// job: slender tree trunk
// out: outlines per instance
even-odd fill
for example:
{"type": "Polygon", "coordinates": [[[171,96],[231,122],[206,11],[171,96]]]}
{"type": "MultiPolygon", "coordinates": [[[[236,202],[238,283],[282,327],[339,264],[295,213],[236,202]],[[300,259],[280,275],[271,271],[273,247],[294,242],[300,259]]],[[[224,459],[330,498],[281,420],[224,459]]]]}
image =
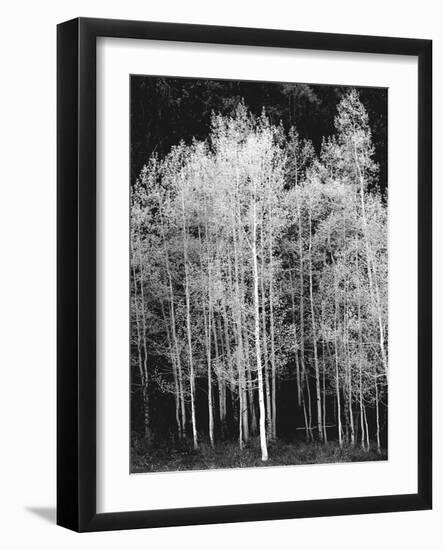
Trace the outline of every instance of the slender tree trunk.
{"type": "Polygon", "coordinates": [[[271,362],[271,375],[272,373],[271,383],[272,416],[272,439],[276,439],[276,420],[277,416],[276,397],[276,371],[275,348],[275,338],[274,315],[274,306],[273,271],[272,242],[271,240],[269,253],[270,259],[269,295],[269,303],[270,325],[270,336],[271,352],[270,356],[271,362]]]}
{"type": "MultiPolygon", "coordinates": [[[[266,403],[266,428],[268,439],[272,431],[272,421],[271,398],[271,387],[270,383],[268,362],[267,335],[266,304],[265,283],[264,285],[265,277],[265,257],[264,248],[263,229],[260,233],[261,268],[260,286],[261,294],[262,329],[262,341],[264,365],[264,379],[266,403]]],[[[262,216],[262,229],[264,225],[264,220],[262,216]]]]}
{"type": "Polygon", "coordinates": [[[362,375],[363,377],[362,368],[362,356],[363,352],[362,345],[362,334],[361,311],[360,283],[359,265],[358,260],[358,255],[356,255],[355,265],[357,281],[357,307],[358,329],[358,349],[359,357],[358,361],[359,365],[359,398],[360,412],[361,434],[361,447],[364,451],[365,447],[365,431],[363,409],[363,392],[362,375]]]}
{"type": "MultiPolygon", "coordinates": [[[[248,401],[249,405],[250,426],[250,430],[253,435],[255,435],[257,431],[257,421],[254,401],[253,382],[251,372],[249,368],[247,368],[246,371],[248,401]]],[[[247,360],[245,364],[249,365],[249,360],[247,360]]]]}
{"type": "Polygon", "coordinates": [[[239,263],[237,247],[237,233],[235,227],[235,216],[233,222],[233,237],[234,259],[235,300],[236,333],[237,335],[237,352],[236,354],[238,370],[239,411],[239,422],[241,427],[239,436],[240,446],[242,448],[244,442],[247,442],[249,437],[248,430],[248,416],[247,399],[245,385],[244,352],[242,329],[242,323],[241,300],[239,281],[239,263]]]}
{"type": "Polygon", "coordinates": [[[301,402],[301,390],[300,371],[300,367],[298,357],[298,342],[296,324],[296,316],[295,312],[296,308],[295,303],[295,299],[294,286],[291,267],[289,268],[290,290],[291,297],[292,315],[293,330],[294,346],[295,354],[294,352],[296,367],[296,372],[297,394],[297,403],[300,408],[301,402]]]}
{"type": "MultiPolygon", "coordinates": [[[[199,226],[198,232],[200,251],[200,262],[201,278],[202,294],[207,287],[207,295],[202,300],[202,307],[204,331],[205,348],[206,352],[207,374],[207,392],[208,414],[208,433],[211,447],[214,447],[214,431],[213,408],[212,381],[212,361],[211,350],[212,320],[212,302],[211,289],[212,285],[210,252],[206,249],[206,271],[207,279],[205,279],[204,251],[201,236],[201,231],[199,226]],[[207,308],[204,302],[207,300],[207,308]]],[[[208,227],[206,223],[205,232],[205,238],[207,242],[209,238],[208,227]]],[[[206,247],[209,249],[209,242],[206,247]]]]}
{"type": "Polygon", "coordinates": [[[244,406],[243,401],[243,392],[240,387],[240,378],[239,381],[239,417],[238,421],[239,425],[239,445],[240,449],[243,449],[244,445],[243,436],[243,410],[244,406]]]}
{"type": "Polygon", "coordinates": [[[263,376],[261,358],[260,331],[259,303],[258,288],[258,273],[257,260],[256,237],[257,228],[256,225],[256,198],[254,195],[252,229],[252,253],[253,275],[253,290],[254,312],[255,344],[257,371],[259,402],[260,417],[259,415],[260,433],[260,438],[262,461],[268,461],[268,456],[265,420],[265,404],[264,399],[263,376]]]}
{"type": "MultiPolygon", "coordinates": [[[[309,440],[309,428],[308,424],[306,407],[304,398],[303,389],[304,388],[300,388],[300,402],[299,406],[302,407],[304,415],[305,431],[305,435],[307,443],[309,440]]],[[[298,350],[296,350],[295,353],[295,358],[296,368],[300,371],[300,367],[298,354],[298,350]]]]}
{"type": "Polygon", "coordinates": [[[149,436],[149,409],[147,387],[147,379],[144,367],[144,364],[142,356],[142,345],[141,326],[139,311],[136,275],[134,261],[132,266],[133,272],[134,298],[134,307],[136,318],[137,349],[138,351],[138,366],[142,391],[143,414],[144,418],[144,431],[146,436],[149,436]]]}
{"type": "Polygon", "coordinates": [[[225,381],[224,376],[221,370],[221,362],[224,355],[224,351],[223,336],[221,326],[220,318],[218,315],[216,322],[214,318],[212,323],[213,329],[213,335],[215,350],[215,362],[217,371],[219,406],[220,430],[223,438],[224,438],[226,414],[226,398],[225,381]],[[218,338],[220,338],[221,354],[220,356],[218,338]]]}
{"type": "Polygon", "coordinates": [[[177,428],[179,439],[183,438],[182,426],[180,412],[180,399],[178,382],[177,369],[175,364],[173,364],[173,376],[175,391],[174,390],[175,406],[175,413],[177,428]]]}
{"type": "Polygon", "coordinates": [[[170,287],[170,311],[171,319],[172,337],[176,366],[176,371],[178,391],[178,399],[180,407],[180,413],[181,431],[183,435],[185,434],[186,424],[186,418],[184,394],[182,368],[180,354],[180,350],[176,330],[175,310],[172,286],[172,279],[170,279],[169,289],[170,287]]]}
{"type": "Polygon", "coordinates": [[[365,404],[364,406],[363,404],[363,411],[365,427],[366,435],[366,444],[365,448],[366,452],[369,452],[370,448],[370,444],[369,433],[367,417],[365,404]]]}
{"type": "MultiPolygon", "coordinates": [[[[247,406],[247,419],[251,419],[248,423],[248,433],[255,434],[257,430],[257,419],[254,405],[253,384],[253,378],[252,378],[250,357],[249,350],[249,336],[246,316],[242,313],[242,323],[241,323],[243,334],[244,353],[245,363],[244,361],[245,369],[245,379],[247,406]]],[[[241,279],[241,289],[245,289],[244,270],[240,267],[241,279]]],[[[241,291],[241,303],[245,303],[244,291],[241,291]]]]}
{"type": "MultiPolygon", "coordinates": [[[[243,410],[243,430],[245,442],[249,441],[250,431],[250,424],[249,420],[251,407],[250,406],[250,368],[249,345],[249,339],[247,321],[245,311],[246,307],[245,300],[245,270],[243,261],[239,261],[238,265],[239,283],[239,321],[240,323],[238,329],[241,334],[242,352],[242,356],[243,360],[242,365],[242,391],[244,392],[243,401],[244,405],[243,410]]],[[[237,235],[239,239],[239,247],[241,251],[244,244],[241,235],[243,230],[241,221],[240,212],[238,212],[239,228],[237,235]]]]}
{"type": "Polygon", "coordinates": [[[208,258],[208,300],[207,331],[207,365],[208,387],[207,385],[208,393],[208,421],[209,437],[211,446],[214,447],[214,429],[213,406],[212,381],[212,373],[211,340],[212,326],[211,328],[212,318],[212,307],[211,284],[211,271],[210,262],[208,258]]]}
{"type": "Polygon", "coordinates": [[[337,334],[338,326],[337,328],[338,306],[338,292],[336,276],[336,272],[334,269],[335,304],[334,313],[334,336],[335,358],[335,378],[336,392],[337,414],[337,421],[339,444],[340,448],[344,447],[343,446],[343,435],[342,431],[341,410],[340,386],[339,371],[339,360],[338,341],[337,334]]]}
{"type": "MultiPolygon", "coordinates": [[[[241,414],[242,427],[243,439],[246,444],[249,439],[249,432],[248,409],[248,398],[246,384],[246,372],[244,358],[244,351],[239,353],[241,353],[239,365],[239,391],[241,392],[242,400],[242,406],[240,410],[241,414]]],[[[239,334],[239,348],[243,348],[243,340],[241,322],[240,320],[239,322],[238,330],[239,334]]]]}
{"type": "MultiPolygon", "coordinates": [[[[326,360],[324,339],[322,339],[321,350],[322,348],[322,418],[323,434],[323,438],[324,442],[327,442],[326,414],[326,360]]],[[[322,300],[321,311],[321,320],[322,326],[324,326],[325,318],[325,311],[324,313],[325,305],[322,300]]],[[[324,262],[325,267],[327,262],[324,262]]]]}
{"type": "Polygon", "coordinates": [[[364,451],[365,449],[365,429],[364,424],[363,405],[363,401],[361,385],[361,372],[360,374],[360,390],[359,394],[360,412],[360,419],[361,439],[361,447],[364,451]]]}
{"type": "Polygon", "coordinates": [[[185,290],[186,312],[186,327],[188,350],[188,358],[190,382],[191,413],[191,417],[193,440],[193,445],[194,449],[198,449],[198,439],[196,423],[195,404],[195,379],[193,357],[192,335],[191,320],[190,285],[189,265],[188,254],[188,239],[185,214],[184,191],[182,188],[182,222],[183,247],[185,274],[185,290]]]}
{"type": "MultiPolygon", "coordinates": [[[[233,423],[234,427],[238,421],[238,415],[241,419],[240,397],[239,358],[237,351],[239,348],[237,324],[237,288],[232,271],[233,267],[231,264],[231,257],[228,256],[227,266],[228,268],[228,287],[231,299],[229,303],[231,304],[230,311],[232,320],[230,321],[226,305],[226,301],[224,297],[222,302],[223,306],[224,326],[227,350],[231,359],[229,367],[231,396],[231,402],[233,423]],[[229,333],[230,322],[232,325],[232,339],[233,347],[231,347],[230,332],[229,333]],[[236,367],[234,369],[234,362],[236,367]]],[[[242,446],[244,440],[239,435],[242,446]]],[[[232,261],[234,264],[234,257],[232,261]]]]}
{"type": "MultiPolygon", "coordinates": [[[[231,344],[229,330],[229,323],[226,305],[225,297],[223,295],[222,300],[222,304],[223,332],[225,345],[226,355],[228,366],[230,389],[232,411],[233,417],[235,414],[235,408],[234,391],[235,385],[233,368],[232,361],[232,357],[231,344]]],[[[229,288],[232,288],[232,280],[230,272],[231,271],[230,264],[230,258],[228,258],[229,284],[229,288]]]]}
{"type": "Polygon", "coordinates": [[[213,407],[212,382],[211,347],[211,310],[208,313],[208,324],[207,331],[208,335],[207,342],[207,374],[208,382],[207,380],[208,400],[208,427],[210,443],[213,448],[214,446],[214,430],[213,407]]]}
{"type": "Polygon", "coordinates": [[[364,177],[358,158],[356,142],[354,138],[353,145],[354,161],[356,166],[360,187],[360,198],[361,212],[363,227],[363,233],[365,245],[368,278],[369,282],[371,296],[377,305],[378,313],[379,339],[380,351],[385,372],[387,372],[387,356],[385,346],[385,339],[383,323],[381,312],[380,298],[378,286],[375,280],[375,286],[373,279],[373,265],[372,254],[369,241],[365,200],[364,177]]]}
{"type": "Polygon", "coordinates": [[[314,438],[312,424],[312,403],[311,390],[309,382],[309,378],[307,372],[307,371],[304,367],[305,383],[305,384],[307,392],[307,400],[308,408],[307,406],[308,418],[308,422],[310,437],[311,441],[314,441],[314,438]]]}
{"type": "Polygon", "coordinates": [[[310,388],[305,361],[305,348],[304,344],[305,340],[304,323],[304,270],[303,249],[302,226],[300,198],[297,202],[298,234],[299,269],[299,286],[300,284],[299,299],[300,325],[300,362],[302,374],[307,393],[308,407],[306,416],[306,402],[303,396],[304,411],[305,419],[307,415],[307,421],[309,436],[311,441],[313,440],[312,427],[312,409],[310,388]]]}
{"type": "Polygon", "coordinates": [[[317,414],[318,438],[323,442],[322,413],[321,393],[320,384],[320,378],[317,345],[316,325],[313,290],[313,278],[312,255],[312,231],[311,208],[311,204],[309,204],[309,285],[310,301],[312,325],[313,348],[314,354],[314,366],[315,370],[316,392],[317,414]]]}
{"type": "MultiPolygon", "coordinates": [[[[344,329],[344,337],[345,359],[347,375],[348,386],[347,391],[348,396],[347,400],[350,437],[350,444],[354,446],[355,440],[354,420],[353,415],[353,409],[352,374],[352,368],[350,364],[349,357],[349,348],[348,325],[347,319],[348,317],[348,308],[347,297],[345,298],[344,329]]],[[[347,281],[346,283],[346,289],[347,287],[347,281]]]]}
{"type": "Polygon", "coordinates": [[[147,344],[146,335],[147,331],[146,314],[144,291],[144,280],[143,257],[141,251],[141,242],[140,235],[138,235],[138,246],[140,270],[140,288],[141,308],[142,330],[143,361],[144,383],[142,390],[143,405],[144,413],[144,430],[146,438],[150,438],[150,422],[149,405],[148,382],[147,357],[147,344]]]}
{"type": "Polygon", "coordinates": [[[385,374],[387,374],[388,370],[387,357],[387,353],[385,347],[385,330],[383,325],[383,321],[381,309],[381,305],[378,284],[376,275],[374,272],[374,284],[375,288],[376,300],[378,312],[379,336],[379,341],[381,356],[385,374]]]}
{"type": "Polygon", "coordinates": [[[142,355],[141,346],[141,335],[139,315],[137,286],[136,277],[135,267],[133,263],[132,269],[133,271],[134,301],[134,308],[136,320],[137,347],[138,353],[138,366],[141,384],[143,387],[144,383],[144,375],[142,355]]]}
{"type": "Polygon", "coordinates": [[[379,408],[379,393],[378,386],[377,373],[375,376],[375,393],[376,405],[375,409],[376,415],[376,433],[377,449],[377,453],[380,454],[381,453],[380,436],[380,429],[379,408]]]}
{"type": "Polygon", "coordinates": [[[269,311],[270,319],[269,323],[270,331],[270,342],[271,348],[270,352],[271,368],[271,382],[272,428],[272,439],[276,439],[277,406],[276,397],[277,388],[276,385],[276,370],[275,347],[274,303],[274,264],[273,245],[274,247],[273,236],[274,220],[272,202],[272,187],[268,180],[268,201],[268,213],[269,219],[268,224],[269,228],[268,235],[269,274],[269,311]]]}
{"type": "Polygon", "coordinates": [[[171,319],[168,320],[163,301],[161,301],[161,309],[165,327],[166,337],[168,344],[169,355],[171,361],[174,385],[175,414],[177,426],[177,432],[180,440],[182,437],[182,428],[180,414],[180,409],[179,388],[178,381],[176,360],[175,353],[172,340],[170,327],[171,319]]]}
{"type": "MultiPolygon", "coordinates": [[[[327,442],[328,438],[327,439],[326,417],[326,368],[324,356],[324,352],[323,351],[322,370],[322,418],[323,434],[323,438],[324,442],[327,442]]],[[[322,347],[324,351],[324,346],[322,342],[322,347]]]]}
{"type": "Polygon", "coordinates": [[[305,432],[306,442],[309,443],[312,439],[312,432],[310,428],[310,424],[308,419],[307,412],[306,404],[303,391],[302,392],[302,405],[304,417],[305,428],[305,432]]]}
{"type": "Polygon", "coordinates": [[[161,222],[163,246],[166,270],[168,279],[169,300],[170,312],[171,338],[172,342],[173,352],[175,358],[175,362],[173,358],[174,379],[177,383],[177,392],[180,413],[179,416],[180,423],[179,436],[181,437],[185,435],[186,429],[186,413],[184,395],[182,370],[180,352],[177,335],[176,328],[175,310],[173,284],[169,260],[169,255],[166,243],[163,216],[161,213],[161,205],[159,205],[159,209],[161,218],[161,222]]]}
{"type": "Polygon", "coordinates": [[[212,373],[211,364],[208,360],[208,384],[207,389],[208,387],[208,421],[209,437],[211,446],[214,447],[214,430],[213,407],[212,384],[212,373]]]}

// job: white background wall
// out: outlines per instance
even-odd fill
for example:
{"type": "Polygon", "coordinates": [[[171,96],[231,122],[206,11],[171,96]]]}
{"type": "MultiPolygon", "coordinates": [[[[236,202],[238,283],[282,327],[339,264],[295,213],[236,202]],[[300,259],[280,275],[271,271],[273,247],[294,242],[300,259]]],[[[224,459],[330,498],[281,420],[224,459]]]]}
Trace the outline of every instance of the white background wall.
{"type": "Polygon", "coordinates": [[[98,544],[113,548],[225,548],[310,548],[347,549],[438,548],[442,545],[443,499],[439,464],[443,465],[441,426],[443,409],[437,401],[442,389],[442,376],[440,371],[443,305],[441,291],[434,284],[434,371],[435,506],[433,512],[421,512],[194,527],[77,535],[54,525],[55,511],[55,205],[56,96],[55,73],[56,52],[55,27],[58,22],[78,16],[101,17],[292,29],[299,30],[430,38],[434,40],[434,258],[434,281],[442,277],[442,251],[438,251],[443,224],[436,218],[443,205],[441,152],[443,148],[442,110],[443,82],[443,35],[441,2],[431,0],[392,2],[373,0],[364,3],[350,0],[312,0],[308,2],[273,0],[269,2],[229,0],[218,2],[198,0],[166,0],[157,4],[132,0],[70,0],[58,3],[41,0],[5,4],[2,9],[1,44],[0,127],[1,131],[0,230],[2,264],[0,270],[0,518],[0,544],[7,549],[32,547],[93,549],[98,544]]]}

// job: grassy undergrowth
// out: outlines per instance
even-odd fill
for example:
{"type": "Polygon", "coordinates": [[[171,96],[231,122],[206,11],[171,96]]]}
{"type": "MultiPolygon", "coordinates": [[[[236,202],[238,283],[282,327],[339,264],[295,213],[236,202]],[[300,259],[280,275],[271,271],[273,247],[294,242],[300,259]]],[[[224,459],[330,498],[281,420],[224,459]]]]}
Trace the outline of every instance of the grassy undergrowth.
{"type": "Polygon", "coordinates": [[[333,441],[326,444],[297,442],[286,442],[278,440],[268,445],[269,458],[266,463],[261,460],[259,441],[256,437],[250,441],[241,451],[237,442],[229,441],[218,442],[213,449],[207,442],[201,442],[198,450],[194,450],[189,442],[183,442],[175,447],[149,445],[141,440],[136,440],[131,450],[131,473],[169,471],[198,470],[210,469],[264,467],[288,465],[352,462],[387,460],[387,454],[384,449],[379,455],[373,447],[368,451],[363,451],[359,445],[351,446],[347,445],[340,448],[337,442],[333,441]]]}

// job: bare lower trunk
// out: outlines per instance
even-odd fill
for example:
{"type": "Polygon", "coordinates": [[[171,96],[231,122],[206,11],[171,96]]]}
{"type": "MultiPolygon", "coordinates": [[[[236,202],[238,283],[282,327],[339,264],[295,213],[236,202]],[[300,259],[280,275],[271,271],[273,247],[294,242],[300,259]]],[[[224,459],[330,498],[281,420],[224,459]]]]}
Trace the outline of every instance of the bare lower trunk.
{"type": "MultiPolygon", "coordinates": [[[[244,350],[240,359],[239,372],[239,391],[241,392],[242,398],[241,418],[243,431],[243,439],[246,444],[249,439],[249,432],[248,409],[248,398],[246,384],[246,375],[244,357],[244,350]]],[[[243,340],[241,322],[240,320],[238,329],[240,337],[240,343],[239,347],[243,348],[243,340]]]]}
{"type": "Polygon", "coordinates": [[[311,441],[315,440],[314,439],[313,435],[312,420],[312,403],[311,392],[308,375],[307,374],[306,369],[302,369],[304,370],[305,380],[305,385],[307,393],[307,402],[308,406],[307,410],[308,416],[308,427],[311,441]]]}
{"type": "Polygon", "coordinates": [[[243,420],[242,422],[243,414],[243,394],[240,388],[240,379],[239,382],[239,416],[238,420],[239,428],[239,445],[240,449],[243,449],[244,445],[243,436],[243,420]]]}
{"type": "Polygon", "coordinates": [[[180,406],[179,389],[177,372],[176,359],[173,345],[172,341],[170,328],[168,325],[168,320],[163,302],[161,302],[161,307],[165,328],[166,335],[171,363],[173,376],[174,386],[175,414],[176,421],[177,427],[177,432],[180,439],[182,438],[182,428],[180,416],[180,406]]]}
{"type": "Polygon", "coordinates": [[[337,414],[337,421],[338,435],[340,448],[342,448],[343,444],[342,422],[341,417],[341,403],[340,390],[339,367],[339,360],[338,341],[337,334],[338,326],[337,328],[338,306],[338,295],[336,275],[335,270],[334,273],[335,300],[334,317],[334,337],[335,359],[335,380],[336,392],[337,414]]]}
{"type": "Polygon", "coordinates": [[[225,380],[221,370],[221,363],[222,359],[220,359],[218,336],[220,339],[221,353],[221,357],[224,358],[224,351],[223,336],[221,326],[220,317],[217,317],[217,323],[213,318],[213,335],[215,350],[215,362],[217,370],[218,387],[219,409],[220,428],[222,436],[224,437],[226,416],[226,391],[225,380]]]}
{"type": "Polygon", "coordinates": [[[182,227],[183,241],[183,246],[185,273],[185,290],[186,312],[186,327],[188,354],[189,375],[190,383],[191,413],[191,417],[193,440],[193,445],[194,449],[198,449],[198,440],[196,423],[195,404],[195,379],[193,357],[192,338],[191,315],[189,275],[188,254],[188,240],[185,215],[184,197],[184,193],[182,189],[182,207],[183,223],[182,227]]]}
{"type": "Polygon", "coordinates": [[[141,309],[142,331],[143,361],[143,367],[144,379],[142,392],[143,392],[144,423],[145,436],[150,438],[150,428],[149,407],[148,384],[147,354],[147,343],[146,336],[147,330],[146,313],[144,291],[144,276],[143,259],[141,251],[141,241],[139,235],[139,245],[138,249],[139,253],[140,271],[140,289],[141,309]]]}
{"type": "Polygon", "coordinates": [[[271,385],[270,381],[269,372],[268,362],[266,360],[264,370],[264,380],[266,399],[266,425],[268,437],[272,434],[272,420],[271,397],[271,385]]]}
{"type": "MultiPolygon", "coordinates": [[[[229,332],[229,323],[225,299],[223,295],[222,300],[222,312],[223,322],[221,323],[223,327],[223,331],[224,343],[226,354],[226,358],[228,365],[229,379],[231,395],[232,407],[234,411],[234,389],[235,387],[232,360],[231,344],[229,332]]],[[[232,286],[231,269],[230,265],[231,261],[228,257],[228,263],[229,281],[231,288],[232,286]]]]}
{"type": "Polygon", "coordinates": [[[145,385],[142,390],[143,403],[144,423],[144,427],[145,437],[150,438],[150,423],[149,404],[148,389],[147,385],[145,385]]]}
{"type": "MultiPolygon", "coordinates": [[[[306,405],[305,401],[303,384],[303,380],[301,380],[300,383],[301,384],[300,391],[300,395],[301,405],[303,412],[304,417],[305,433],[306,440],[308,443],[311,439],[311,435],[310,428],[308,420],[306,405]]],[[[300,369],[298,354],[298,351],[296,351],[295,358],[296,363],[299,369],[300,369]]]]}
{"type": "MultiPolygon", "coordinates": [[[[324,340],[322,340],[321,348],[322,350],[322,416],[323,438],[324,442],[327,442],[326,414],[326,364],[325,347],[324,340]]],[[[322,302],[321,313],[321,318],[322,326],[324,323],[325,316],[324,309],[324,302],[322,302]]]]}
{"type": "Polygon", "coordinates": [[[368,452],[370,449],[370,444],[369,433],[367,417],[366,410],[366,408],[363,404],[363,411],[365,427],[366,437],[366,441],[365,450],[368,452]]]}
{"type": "Polygon", "coordinates": [[[274,298],[272,277],[273,279],[272,269],[271,271],[269,289],[269,301],[270,323],[270,334],[271,352],[270,356],[271,360],[271,388],[272,422],[272,439],[276,439],[276,420],[277,416],[276,403],[276,372],[275,349],[275,339],[274,316],[274,309],[273,304],[274,298]]]}
{"type": "MultiPolygon", "coordinates": [[[[250,416],[249,382],[250,372],[249,341],[249,336],[247,328],[247,320],[245,312],[245,275],[244,264],[240,261],[238,265],[238,270],[240,283],[239,292],[239,303],[241,304],[239,308],[239,321],[240,319],[239,332],[241,333],[242,351],[243,362],[242,363],[243,390],[244,394],[243,399],[244,404],[243,413],[243,429],[245,442],[248,442],[250,435],[250,424],[249,420],[250,416]]],[[[241,230],[238,233],[240,239],[241,230]]]]}
{"type": "Polygon", "coordinates": [[[344,325],[344,339],[345,357],[345,361],[347,377],[347,392],[348,396],[347,400],[348,410],[348,420],[349,434],[350,444],[354,446],[355,440],[355,434],[353,413],[353,409],[352,374],[352,368],[349,360],[348,331],[348,325],[347,320],[348,314],[348,310],[347,297],[345,302],[344,325]]]}
{"type": "Polygon", "coordinates": [[[307,375],[305,363],[305,348],[304,343],[305,339],[304,326],[304,270],[303,251],[302,226],[300,200],[297,200],[298,230],[298,242],[299,264],[299,284],[300,288],[299,293],[300,331],[300,356],[301,376],[306,389],[307,399],[307,411],[306,408],[306,401],[303,396],[303,403],[305,422],[307,425],[307,431],[309,435],[309,439],[313,441],[312,426],[312,411],[311,396],[309,384],[309,380],[307,375]]]}
{"type": "Polygon", "coordinates": [[[297,403],[300,408],[301,402],[301,388],[300,371],[300,367],[298,357],[298,343],[296,323],[296,317],[295,313],[296,309],[295,304],[295,299],[294,286],[292,274],[292,270],[289,268],[290,291],[291,297],[292,315],[293,331],[294,344],[295,354],[294,352],[296,367],[296,372],[297,394],[297,403]]]}
{"type": "Polygon", "coordinates": [[[341,411],[340,394],[340,390],[337,383],[336,395],[337,415],[337,427],[339,443],[340,448],[344,447],[343,446],[343,434],[341,416],[341,411]]]}
{"type": "Polygon", "coordinates": [[[161,224],[163,247],[165,264],[168,280],[170,318],[170,332],[168,329],[168,340],[170,340],[171,354],[171,359],[173,367],[174,382],[176,389],[175,393],[176,405],[176,416],[178,427],[179,438],[185,436],[186,426],[186,418],[181,360],[176,328],[175,309],[173,283],[169,260],[169,254],[166,241],[164,222],[160,203],[159,210],[161,218],[161,224]]]}
{"type": "Polygon", "coordinates": [[[257,261],[256,238],[256,211],[255,198],[254,196],[253,213],[252,238],[252,253],[253,275],[253,291],[254,313],[254,320],[255,346],[258,386],[259,406],[260,443],[261,447],[261,455],[262,461],[268,461],[268,456],[265,420],[265,414],[264,389],[261,356],[260,331],[259,303],[258,286],[258,272],[257,261]]]}
{"type": "MultiPolygon", "coordinates": [[[[264,280],[265,282],[265,260],[263,230],[260,234],[261,268],[260,287],[261,292],[262,334],[263,359],[264,363],[264,381],[266,404],[266,430],[268,438],[272,432],[272,421],[271,398],[271,385],[269,376],[267,339],[266,314],[266,297],[264,280]]],[[[262,219],[262,224],[264,223],[262,219]]]]}
{"type": "MultiPolygon", "coordinates": [[[[352,393],[350,389],[347,391],[349,392],[348,405],[349,421],[350,437],[350,441],[351,445],[354,445],[355,441],[355,437],[354,420],[353,416],[352,399],[352,393]]],[[[351,386],[351,374],[349,371],[349,386],[351,386]]]]}
{"type": "Polygon", "coordinates": [[[143,415],[144,421],[144,429],[145,435],[149,433],[149,412],[147,396],[147,382],[143,366],[142,349],[141,323],[140,319],[138,301],[138,294],[135,267],[133,263],[132,269],[133,269],[134,300],[134,306],[136,321],[137,348],[138,354],[138,366],[140,379],[140,383],[142,390],[143,415]]]}
{"type": "Polygon", "coordinates": [[[358,257],[357,255],[355,265],[357,280],[357,308],[359,333],[358,334],[359,362],[359,399],[360,411],[361,433],[361,448],[365,450],[365,430],[363,408],[363,398],[362,375],[362,356],[363,352],[362,345],[362,334],[361,311],[360,284],[360,279],[358,257]]]}
{"type": "Polygon", "coordinates": [[[302,395],[302,404],[304,416],[306,442],[308,443],[312,440],[309,422],[307,415],[307,409],[303,393],[302,395]]]}
{"type": "MultiPolygon", "coordinates": [[[[255,408],[254,399],[253,382],[251,373],[249,368],[247,368],[246,372],[247,378],[248,392],[248,399],[250,422],[250,430],[252,435],[255,435],[257,431],[257,420],[255,408]]],[[[247,361],[247,365],[250,363],[247,361]]]]}
{"type": "MultiPolygon", "coordinates": [[[[269,318],[270,338],[271,384],[271,395],[272,417],[272,439],[276,439],[277,404],[276,395],[277,390],[276,383],[276,369],[275,346],[274,302],[274,259],[273,248],[274,244],[273,235],[273,228],[274,224],[272,198],[272,188],[268,181],[268,214],[269,218],[268,225],[268,245],[269,267],[269,318]]],[[[262,226],[262,233],[263,231],[263,224],[262,226]]]]}
{"type": "Polygon", "coordinates": [[[249,437],[248,422],[248,417],[247,398],[245,386],[244,352],[241,302],[241,296],[239,280],[239,263],[237,249],[237,233],[235,229],[235,220],[234,218],[233,229],[234,267],[235,299],[234,307],[235,311],[236,339],[237,351],[236,355],[238,374],[239,410],[239,438],[240,448],[243,448],[243,443],[248,441],[249,437]]]}
{"type": "Polygon", "coordinates": [[[379,455],[381,451],[380,440],[380,429],[379,408],[379,394],[377,376],[375,376],[375,389],[376,409],[375,407],[376,413],[376,436],[377,448],[377,452],[379,455]]]}
{"type": "Polygon", "coordinates": [[[352,375],[350,366],[348,361],[348,410],[349,422],[350,438],[350,442],[353,446],[355,442],[355,437],[354,420],[353,416],[352,397],[352,375]]]}
{"type": "Polygon", "coordinates": [[[323,359],[322,385],[322,394],[323,396],[322,401],[323,409],[322,413],[323,413],[322,419],[323,431],[323,438],[324,442],[327,442],[326,413],[326,381],[325,364],[323,359]]]}
{"type": "Polygon", "coordinates": [[[360,409],[360,418],[361,438],[361,447],[364,451],[365,447],[365,428],[364,423],[363,406],[363,402],[361,386],[361,381],[360,384],[360,393],[359,397],[360,409]]]}
{"type": "MultiPolygon", "coordinates": [[[[208,299],[209,307],[207,319],[207,375],[208,383],[207,381],[208,399],[208,427],[210,443],[213,448],[214,446],[214,429],[213,406],[212,381],[211,346],[211,337],[212,329],[211,325],[212,321],[211,290],[211,284],[209,281],[208,288],[208,299]]],[[[210,271],[208,277],[210,280],[210,271]]]]}
{"type": "Polygon", "coordinates": [[[207,372],[208,380],[207,388],[208,392],[208,427],[210,443],[213,448],[214,446],[214,430],[213,407],[212,383],[212,372],[210,360],[208,362],[208,374],[207,372]]]}
{"type": "Polygon", "coordinates": [[[312,326],[312,333],[314,356],[315,379],[316,385],[317,420],[318,436],[321,442],[323,440],[322,413],[322,409],[319,366],[317,346],[316,323],[314,302],[313,289],[313,278],[312,255],[312,233],[311,212],[309,207],[309,288],[312,326]]]}
{"type": "Polygon", "coordinates": [[[195,379],[193,362],[192,339],[191,333],[190,310],[190,306],[189,289],[188,278],[186,275],[186,300],[187,330],[188,352],[188,356],[190,379],[190,387],[191,409],[191,418],[193,438],[193,443],[194,449],[198,449],[198,440],[196,423],[195,404],[195,379]]]}
{"type": "Polygon", "coordinates": [[[186,413],[184,396],[183,379],[180,351],[176,330],[174,299],[172,289],[172,279],[170,279],[170,303],[171,317],[172,339],[175,360],[179,407],[180,411],[180,416],[181,434],[184,435],[186,428],[186,413]]]}

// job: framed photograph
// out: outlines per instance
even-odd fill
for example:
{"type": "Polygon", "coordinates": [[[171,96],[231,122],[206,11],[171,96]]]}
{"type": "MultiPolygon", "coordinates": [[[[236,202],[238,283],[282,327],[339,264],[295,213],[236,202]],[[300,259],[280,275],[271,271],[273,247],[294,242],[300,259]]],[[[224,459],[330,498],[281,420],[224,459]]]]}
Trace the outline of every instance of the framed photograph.
{"type": "Polygon", "coordinates": [[[90,531],[430,509],[432,505],[431,262],[431,175],[432,42],[426,40],[80,18],[58,25],[58,524],[77,531],[90,531]]]}

